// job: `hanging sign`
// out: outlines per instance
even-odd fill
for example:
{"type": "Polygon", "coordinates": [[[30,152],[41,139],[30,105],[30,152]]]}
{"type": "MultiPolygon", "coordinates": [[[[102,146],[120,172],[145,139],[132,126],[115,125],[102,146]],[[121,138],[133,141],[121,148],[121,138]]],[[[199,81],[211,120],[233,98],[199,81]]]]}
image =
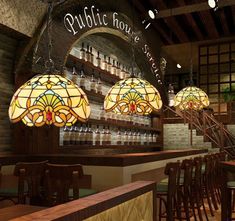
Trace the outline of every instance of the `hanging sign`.
{"type": "MultiPolygon", "coordinates": [[[[75,15],[70,14],[72,13],[67,13],[64,17],[64,25],[67,30],[73,35],[79,35],[79,32],[82,31],[92,29],[96,27],[111,27],[124,33],[125,35],[133,37],[135,44],[139,44],[146,41],[142,41],[141,36],[140,36],[134,32],[130,26],[123,18],[119,13],[115,12],[114,12],[110,15],[108,15],[102,12],[102,14],[94,5],[90,7],[91,8],[85,7],[83,8],[82,13],[75,15]]],[[[160,83],[161,84],[160,76],[158,73],[159,69],[155,60],[152,54],[151,54],[149,46],[145,43],[142,44],[144,45],[140,45],[141,48],[151,66],[151,69],[157,78],[159,84],[160,83]]]]}

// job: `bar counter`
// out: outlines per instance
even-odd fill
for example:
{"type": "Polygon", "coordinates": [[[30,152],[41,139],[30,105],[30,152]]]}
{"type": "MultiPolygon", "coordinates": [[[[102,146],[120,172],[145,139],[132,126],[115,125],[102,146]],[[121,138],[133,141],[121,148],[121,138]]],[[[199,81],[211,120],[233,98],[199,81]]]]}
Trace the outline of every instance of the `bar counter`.
{"type": "MultiPolygon", "coordinates": [[[[48,160],[52,163],[68,164],[77,163],[82,164],[84,169],[84,173],[92,175],[92,188],[93,188],[99,191],[105,190],[139,180],[144,180],[157,181],[158,171],[160,168],[164,168],[166,164],[171,161],[176,161],[181,160],[188,158],[206,154],[208,151],[204,149],[188,149],[184,150],[172,150],[160,151],[148,153],[135,153],[111,155],[102,156],[98,155],[84,155],[66,154],[62,154],[18,155],[6,154],[0,156],[0,163],[3,165],[13,165],[18,162],[23,161],[39,161],[48,160]]],[[[3,169],[2,168],[4,174],[4,167],[3,169]]]]}

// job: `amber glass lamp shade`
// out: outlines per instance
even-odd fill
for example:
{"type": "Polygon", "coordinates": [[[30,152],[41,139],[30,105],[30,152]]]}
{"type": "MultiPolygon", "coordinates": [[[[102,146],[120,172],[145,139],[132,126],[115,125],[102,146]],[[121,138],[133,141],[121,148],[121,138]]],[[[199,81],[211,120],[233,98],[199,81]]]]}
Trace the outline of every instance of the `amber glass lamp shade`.
{"type": "Polygon", "coordinates": [[[111,88],[105,98],[104,103],[104,109],[108,112],[114,112],[114,113],[127,115],[128,114],[147,115],[151,113],[153,110],[158,111],[162,106],[162,101],[158,90],[145,80],[134,77],[130,77],[132,78],[125,79],[118,82],[111,88]]]}
{"type": "Polygon", "coordinates": [[[200,110],[205,107],[209,106],[209,100],[207,94],[202,90],[201,89],[194,86],[188,86],[177,93],[174,99],[174,106],[177,107],[182,110],[200,110]]]}
{"type": "Polygon", "coordinates": [[[9,115],[10,121],[14,123],[18,122],[22,120],[25,125],[30,126],[35,126],[39,127],[45,125],[54,125],[58,127],[69,126],[73,125],[78,119],[83,122],[87,121],[90,114],[90,106],[87,97],[83,91],[76,85],[71,81],[59,75],[50,74],[52,75],[45,74],[36,76],[31,79],[19,88],[14,94],[10,104],[9,111],[9,115]]]}

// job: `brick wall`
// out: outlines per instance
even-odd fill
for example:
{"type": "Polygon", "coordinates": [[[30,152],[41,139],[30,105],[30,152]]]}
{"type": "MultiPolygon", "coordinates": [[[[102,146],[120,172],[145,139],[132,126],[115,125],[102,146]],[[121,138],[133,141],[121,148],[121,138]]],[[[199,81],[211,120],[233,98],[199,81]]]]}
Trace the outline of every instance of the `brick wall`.
{"type": "Polygon", "coordinates": [[[227,125],[227,129],[235,136],[235,125],[227,125]]]}
{"type": "MultiPolygon", "coordinates": [[[[190,134],[189,125],[187,124],[177,123],[179,124],[165,124],[163,125],[164,131],[163,135],[164,137],[164,149],[184,149],[191,148],[190,145],[190,134]]],[[[209,142],[204,142],[203,140],[203,136],[197,136],[196,134],[196,130],[193,130],[193,148],[203,149],[204,148],[211,148],[211,143],[209,142]]]]}

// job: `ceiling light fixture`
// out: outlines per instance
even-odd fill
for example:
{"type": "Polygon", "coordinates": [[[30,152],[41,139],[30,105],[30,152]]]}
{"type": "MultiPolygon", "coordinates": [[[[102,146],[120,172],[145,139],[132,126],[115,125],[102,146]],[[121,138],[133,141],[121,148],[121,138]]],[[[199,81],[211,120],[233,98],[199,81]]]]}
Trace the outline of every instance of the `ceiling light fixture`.
{"type": "Polygon", "coordinates": [[[177,67],[179,69],[183,68],[182,67],[178,62],[177,67]]]}
{"type": "Polygon", "coordinates": [[[151,19],[155,19],[155,15],[154,11],[150,10],[148,10],[148,14],[151,19]]]}
{"type": "Polygon", "coordinates": [[[210,8],[212,8],[216,10],[218,7],[218,0],[208,0],[208,4],[210,8]]]}
{"type": "Polygon", "coordinates": [[[21,121],[27,126],[34,126],[39,127],[45,125],[54,125],[60,127],[73,125],[78,120],[85,122],[90,115],[90,106],[86,95],[80,88],[71,81],[55,73],[54,63],[51,57],[51,43],[52,43],[49,29],[49,25],[51,22],[51,15],[53,8],[53,1],[48,0],[48,10],[47,27],[48,46],[47,44],[48,52],[48,58],[45,64],[46,70],[45,74],[36,76],[29,80],[16,91],[12,98],[8,112],[11,123],[15,123],[21,121]]]}

